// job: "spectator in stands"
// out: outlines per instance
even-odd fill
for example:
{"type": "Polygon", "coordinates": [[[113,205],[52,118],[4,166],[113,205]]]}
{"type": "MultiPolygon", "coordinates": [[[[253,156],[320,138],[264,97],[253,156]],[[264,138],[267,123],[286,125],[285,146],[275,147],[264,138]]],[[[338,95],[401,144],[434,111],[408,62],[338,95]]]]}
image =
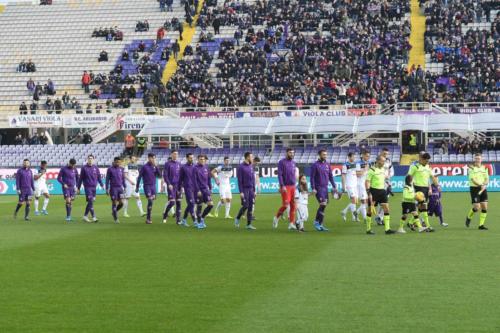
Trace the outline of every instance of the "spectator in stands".
{"type": "Polygon", "coordinates": [[[135,138],[134,137],[131,133],[128,133],[125,138],[125,154],[129,156],[131,156],[133,153],[136,142],[135,138]]]}
{"type": "Polygon", "coordinates": [[[89,103],[87,106],[86,110],[86,114],[92,114],[92,105],[89,103]]]}
{"type": "Polygon", "coordinates": [[[163,39],[165,34],[165,29],[162,27],[160,27],[157,32],[157,41],[159,41],[163,39]]]}
{"type": "Polygon", "coordinates": [[[182,22],[179,22],[177,28],[177,29],[179,33],[179,40],[181,40],[182,42],[183,38],[183,26],[182,22]]]}
{"type": "Polygon", "coordinates": [[[138,137],[136,141],[137,141],[137,156],[142,156],[147,146],[147,141],[145,137],[138,137]]]}
{"type": "Polygon", "coordinates": [[[40,0],[40,5],[52,5],[52,0],[40,0]]]}
{"type": "Polygon", "coordinates": [[[26,64],[25,71],[28,72],[36,72],[36,67],[34,63],[33,63],[31,59],[30,58],[26,64]]]}
{"type": "Polygon", "coordinates": [[[51,79],[48,79],[46,86],[45,93],[52,96],[56,94],[56,92],[55,85],[51,79]]]}
{"type": "Polygon", "coordinates": [[[89,88],[91,80],[91,78],[87,71],[84,71],[83,75],[82,76],[81,83],[82,81],[82,86],[84,89],[86,93],[88,93],[90,92],[90,88],[89,88]]]}
{"type": "Polygon", "coordinates": [[[96,114],[100,114],[103,108],[101,104],[96,104],[95,108],[95,112],[96,114]]]}
{"type": "Polygon", "coordinates": [[[45,104],[45,109],[48,111],[52,111],[54,108],[54,104],[50,97],[47,97],[45,104]]]}
{"type": "Polygon", "coordinates": [[[141,40],[139,44],[138,45],[137,51],[140,52],[144,52],[146,47],[146,43],[145,45],[144,41],[141,40]]]}
{"type": "Polygon", "coordinates": [[[178,57],[180,50],[180,46],[178,42],[178,40],[176,40],[172,46],[172,50],[175,60],[179,59],[178,58],[178,57]]]}
{"type": "Polygon", "coordinates": [[[139,60],[140,56],[138,50],[134,50],[133,53],[132,58],[133,56],[134,63],[135,63],[139,60]]]}
{"type": "Polygon", "coordinates": [[[220,30],[221,22],[219,16],[215,17],[212,23],[212,25],[214,29],[214,34],[216,35],[220,34],[220,30]]]}
{"type": "Polygon", "coordinates": [[[20,106],[19,105],[19,110],[21,115],[27,115],[28,113],[28,109],[26,104],[24,103],[26,102],[22,102],[20,106]]]}
{"type": "Polygon", "coordinates": [[[135,32],[144,32],[149,31],[149,24],[147,20],[143,21],[138,21],[136,24],[135,32]]]}
{"type": "Polygon", "coordinates": [[[168,47],[165,47],[162,52],[161,55],[160,59],[163,60],[168,60],[170,56],[170,52],[168,47]]]}
{"type": "Polygon", "coordinates": [[[54,102],[54,109],[56,112],[56,114],[60,114],[63,109],[63,104],[60,98],[56,98],[56,100],[54,102]]]}
{"type": "Polygon", "coordinates": [[[113,102],[111,99],[107,99],[106,104],[106,112],[108,113],[112,113],[113,103],[113,102]]]}
{"type": "Polygon", "coordinates": [[[84,144],[88,144],[92,143],[93,140],[90,134],[88,133],[87,133],[83,134],[83,136],[82,143],[84,144]]]}
{"type": "Polygon", "coordinates": [[[129,61],[129,54],[127,50],[125,50],[124,52],[123,50],[122,57],[122,61],[129,61]]]}
{"type": "Polygon", "coordinates": [[[31,145],[38,145],[40,143],[39,138],[39,137],[38,133],[34,133],[32,137],[30,138],[29,143],[31,145]]]}
{"type": "Polygon", "coordinates": [[[122,31],[118,30],[117,30],[114,37],[115,41],[123,41],[123,36],[124,36],[122,31]]]}
{"type": "Polygon", "coordinates": [[[166,0],[158,0],[159,2],[160,11],[163,12],[167,11],[166,10],[166,0]]]}
{"type": "Polygon", "coordinates": [[[17,72],[24,72],[28,71],[26,69],[26,64],[25,60],[22,60],[19,64],[17,68],[17,72]]]}
{"type": "Polygon", "coordinates": [[[32,114],[36,114],[39,107],[38,108],[38,103],[35,101],[33,101],[30,105],[30,113],[32,114]]]}
{"type": "Polygon", "coordinates": [[[172,12],[173,10],[173,0],[167,0],[165,1],[166,5],[166,8],[168,12],[172,12]]]}
{"type": "Polygon", "coordinates": [[[34,81],[33,81],[31,77],[29,80],[28,80],[26,85],[28,90],[31,95],[33,94],[36,86],[34,81]]]}
{"type": "Polygon", "coordinates": [[[90,99],[99,99],[101,93],[100,93],[99,89],[95,88],[90,95],[89,94],[90,99]]]}
{"type": "Polygon", "coordinates": [[[70,103],[70,97],[67,91],[66,91],[62,97],[62,102],[64,103],[64,107],[67,108],[69,107],[70,103]]]}
{"type": "Polygon", "coordinates": [[[104,50],[103,49],[100,53],[98,60],[98,62],[107,62],[108,60],[108,53],[104,50]]]}

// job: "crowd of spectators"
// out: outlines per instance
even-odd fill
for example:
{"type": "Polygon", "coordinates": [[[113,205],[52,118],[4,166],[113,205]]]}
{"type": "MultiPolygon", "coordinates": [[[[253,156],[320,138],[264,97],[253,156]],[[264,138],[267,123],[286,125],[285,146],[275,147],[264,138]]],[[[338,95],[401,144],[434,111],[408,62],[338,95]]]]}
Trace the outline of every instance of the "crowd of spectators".
{"type": "Polygon", "coordinates": [[[103,28],[101,27],[97,29],[94,29],[93,34],[92,32],[92,37],[101,38],[105,38],[107,42],[108,41],[119,41],[123,40],[123,32],[117,28],[117,26],[109,28],[103,28]]]}
{"type": "Polygon", "coordinates": [[[500,139],[495,140],[489,137],[483,137],[485,138],[477,137],[468,138],[459,137],[455,137],[451,139],[444,139],[434,142],[434,152],[440,154],[444,154],[446,155],[450,153],[455,154],[468,154],[481,153],[486,150],[487,151],[500,151],[500,139]]]}
{"type": "Polygon", "coordinates": [[[23,136],[20,132],[15,136],[14,140],[14,144],[17,145],[46,145],[48,142],[48,138],[44,133],[38,134],[40,133],[34,133],[31,137],[27,136],[23,136]]]}
{"type": "Polygon", "coordinates": [[[145,32],[149,31],[149,27],[150,28],[148,20],[143,20],[145,21],[139,21],[136,23],[135,32],[145,32]]]}
{"type": "Polygon", "coordinates": [[[80,131],[74,135],[71,135],[67,138],[69,143],[76,144],[89,144],[93,142],[93,140],[92,136],[88,133],[84,133],[81,131],[80,131]]]}
{"type": "Polygon", "coordinates": [[[221,6],[214,6],[215,2],[207,1],[202,10],[198,23],[202,30],[199,42],[212,41],[219,32],[220,25],[236,27],[233,40],[222,42],[219,51],[218,73],[215,77],[207,73],[212,59],[204,53],[202,47],[197,46],[192,60],[180,61],[178,71],[167,85],[167,106],[210,106],[267,105],[274,101],[286,104],[331,104],[336,102],[361,104],[390,103],[400,99],[418,98],[418,94],[408,92],[414,81],[406,68],[410,46],[409,42],[410,26],[404,15],[410,10],[407,2],[387,1],[376,3],[367,0],[348,2],[338,0],[326,1],[313,0],[292,2],[280,0],[260,1],[250,4],[239,2],[226,2],[221,6]],[[256,29],[255,25],[264,26],[264,30],[256,29]],[[207,30],[213,27],[213,33],[207,30]]]}
{"type": "Polygon", "coordinates": [[[425,52],[430,55],[432,62],[444,64],[443,72],[429,77],[429,84],[434,86],[436,90],[441,96],[440,100],[444,102],[456,102],[467,101],[490,102],[500,101],[499,90],[500,82],[498,64],[500,21],[500,13],[492,20],[492,10],[500,8],[499,1],[421,0],[421,5],[426,15],[425,52]],[[476,22],[476,27],[463,29],[462,26],[476,22]]]}

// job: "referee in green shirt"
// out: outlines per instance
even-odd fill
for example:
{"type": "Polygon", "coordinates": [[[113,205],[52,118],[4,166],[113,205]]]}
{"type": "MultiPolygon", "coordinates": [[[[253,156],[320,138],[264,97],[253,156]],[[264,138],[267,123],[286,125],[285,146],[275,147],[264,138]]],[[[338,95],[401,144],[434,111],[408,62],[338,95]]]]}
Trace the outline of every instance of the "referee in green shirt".
{"type": "Polygon", "coordinates": [[[429,164],[430,158],[430,154],[426,152],[421,152],[419,155],[419,161],[412,164],[409,169],[408,175],[412,176],[415,190],[415,192],[421,192],[425,195],[425,200],[418,205],[419,214],[424,220],[427,231],[431,232],[435,230],[430,226],[428,212],[428,204],[429,196],[432,192],[431,183],[438,185],[438,179],[434,175],[432,170],[429,164]]]}
{"type": "Polygon", "coordinates": [[[367,174],[365,185],[367,190],[370,204],[370,208],[367,213],[367,218],[366,223],[367,229],[366,233],[370,235],[374,234],[371,228],[372,222],[372,213],[376,205],[380,204],[384,213],[384,218],[383,218],[386,234],[392,234],[395,232],[390,229],[390,218],[388,196],[385,186],[386,176],[384,165],[386,160],[384,156],[381,155],[377,156],[375,165],[370,168],[367,174]]]}
{"type": "Polygon", "coordinates": [[[468,167],[468,175],[472,205],[473,205],[467,216],[465,224],[468,228],[474,215],[480,208],[481,210],[479,221],[479,230],[488,230],[486,226],[484,225],[486,220],[488,201],[487,186],[489,182],[489,175],[488,170],[482,163],[482,156],[479,152],[474,155],[474,164],[468,167]]]}

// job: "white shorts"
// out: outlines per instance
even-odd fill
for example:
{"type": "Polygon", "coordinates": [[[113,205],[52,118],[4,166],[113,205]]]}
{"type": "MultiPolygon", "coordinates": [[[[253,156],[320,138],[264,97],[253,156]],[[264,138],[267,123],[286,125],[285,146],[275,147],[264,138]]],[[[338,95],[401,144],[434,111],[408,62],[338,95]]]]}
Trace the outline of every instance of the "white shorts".
{"type": "Polygon", "coordinates": [[[127,198],[127,199],[132,197],[137,198],[141,197],[140,196],[139,192],[136,192],[135,190],[135,186],[130,185],[132,184],[127,183],[126,185],[125,192],[125,198],[127,198]]]}
{"type": "Polygon", "coordinates": [[[358,184],[358,198],[361,200],[367,200],[368,198],[368,197],[365,185],[363,184],[358,184]]]}
{"type": "Polygon", "coordinates": [[[358,190],[357,186],[352,186],[354,187],[348,186],[346,186],[346,193],[347,193],[349,198],[353,198],[354,197],[358,198],[358,190]]]}
{"type": "Polygon", "coordinates": [[[296,213],[297,217],[297,222],[306,222],[308,219],[308,207],[307,205],[299,204],[297,207],[296,213]]]}
{"type": "Polygon", "coordinates": [[[231,188],[230,186],[219,186],[219,190],[220,198],[223,199],[232,199],[232,195],[231,188]]]}
{"type": "Polygon", "coordinates": [[[40,197],[40,196],[45,194],[49,194],[49,192],[48,188],[46,184],[42,184],[44,185],[35,185],[35,189],[34,194],[35,197],[40,197]]]}

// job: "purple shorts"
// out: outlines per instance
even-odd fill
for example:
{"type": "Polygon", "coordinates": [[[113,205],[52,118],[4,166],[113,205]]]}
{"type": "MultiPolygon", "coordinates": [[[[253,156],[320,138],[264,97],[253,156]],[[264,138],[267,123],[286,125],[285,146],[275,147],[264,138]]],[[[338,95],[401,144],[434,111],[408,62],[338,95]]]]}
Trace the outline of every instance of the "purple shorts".
{"type": "Polygon", "coordinates": [[[169,188],[169,186],[167,186],[167,193],[168,199],[169,201],[174,200],[180,200],[181,198],[181,192],[179,186],[176,184],[172,184],[172,189],[169,188]]]}
{"type": "Polygon", "coordinates": [[[144,193],[146,197],[146,198],[151,199],[155,199],[157,194],[156,187],[155,185],[144,185],[144,193]]]}
{"type": "Polygon", "coordinates": [[[211,196],[211,191],[207,189],[205,190],[199,190],[196,197],[196,204],[207,203],[211,201],[212,201],[211,196]],[[201,191],[201,195],[199,195],[200,193],[201,191]]]}
{"type": "Polygon", "coordinates": [[[442,209],[441,204],[436,203],[431,201],[429,204],[428,208],[428,212],[429,216],[441,216],[442,214],[442,209]]]}
{"type": "Polygon", "coordinates": [[[73,200],[74,198],[75,200],[75,191],[74,187],[66,188],[63,187],[63,194],[64,198],[69,198],[73,200]]]}
{"type": "Polygon", "coordinates": [[[193,204],[195,203],[195,199],[194,192],[192,189],[185,189],[185,193],[186,203],[189,204],[193,204]]]}
{"type": "Polygon", "coordinates": [[[241,192],[243,195],[243,197],[241,199],[241,205],[245,207],[249,207],[251,205],[249,204],[254,204],[255,200],[255,193],[254,189],[243,189],[243,191],[241,192]]]}
{"type": "Polygon", "coordinates": [[[122,187],[113,187],[111,188],[110,188],[109,192],[111,200],[116,201],[120,200],[124,198],[124,191],[122,187]]]}
{"type": "Polygon", "coordinates": [[[24,202],[32,200],[33,192],[31,188],[28,189],[20,189],[19,200],[19,202],[24,202]]]}
{"type": "Polygon", "coordinates": [[[85,196],[87,201],[95,201],[96,197],[96,188],[94,187],[86,187],[84,188],[85,192],[85,196]]]}
{"type": "Polygon", "coordinates": [[[317,188],[316,198],[319,204],[320,203],[327,203],[329,202],[328,189],[329,188],[319,188],[318,190],[317,188]]]}

